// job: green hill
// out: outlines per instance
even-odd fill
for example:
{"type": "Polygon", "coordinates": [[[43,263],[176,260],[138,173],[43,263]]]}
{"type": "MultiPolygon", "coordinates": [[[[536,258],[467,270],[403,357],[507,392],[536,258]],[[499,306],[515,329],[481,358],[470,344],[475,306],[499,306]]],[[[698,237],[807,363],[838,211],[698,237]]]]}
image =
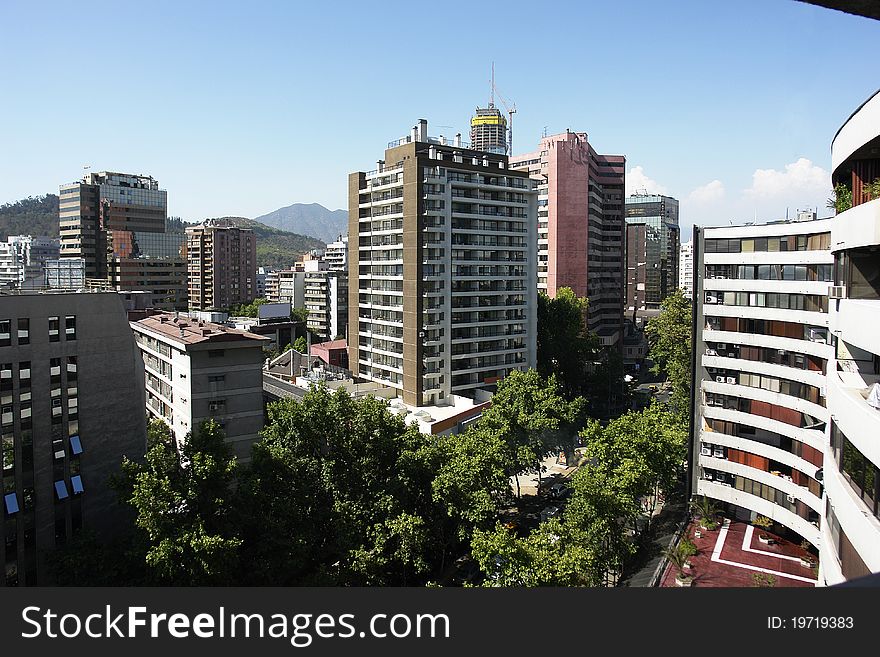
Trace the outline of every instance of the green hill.
{"type": "Polygon", "coordinates": [[[9,235],[25,235],[59,237],[59,197],[54,194],[48,194],[44,196],[31,197],[11,203],[0,205],[0,240],[5,241],[9,235]]]}
{"type": "Polygon", "coordinates": [[[257,262],[258,266],[277,268],[291,267],[300,256],[314,249],[324,249],[326,244],[318,239],[277,229],[251,219],[240,217],[222,217],[239,227],[252,229],[257,237],[257,262]]]}

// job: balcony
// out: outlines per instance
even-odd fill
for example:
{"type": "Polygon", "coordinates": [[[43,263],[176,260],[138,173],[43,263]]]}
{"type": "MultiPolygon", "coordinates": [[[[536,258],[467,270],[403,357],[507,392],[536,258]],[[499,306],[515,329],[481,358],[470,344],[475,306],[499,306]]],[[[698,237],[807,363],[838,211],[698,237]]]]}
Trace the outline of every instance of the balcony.
{"type": "Polygon", "coordinates": [[[880,463],[880,410],[869,405],[867,399],[873,384],[880,382],[880,375],[863,373],[856,371],[839,371],[828,373],[828,407],[837,425],[858,450],[874,463],[880,463]]]}

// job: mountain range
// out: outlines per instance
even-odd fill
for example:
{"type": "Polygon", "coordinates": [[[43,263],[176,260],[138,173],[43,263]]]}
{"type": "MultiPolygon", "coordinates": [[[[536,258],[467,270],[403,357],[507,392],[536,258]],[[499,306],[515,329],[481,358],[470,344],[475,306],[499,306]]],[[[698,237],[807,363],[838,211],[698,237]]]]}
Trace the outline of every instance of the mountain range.
{"type": "Polygon", "coordinates": [[[314,203],[309,204],[296,203],[255,218],[257,222],[286,231],[314,237],[326,242],[336,241],[340,235],[346,235],[348,231],[348,210],[330,210],[320,204],[314,203]]]}

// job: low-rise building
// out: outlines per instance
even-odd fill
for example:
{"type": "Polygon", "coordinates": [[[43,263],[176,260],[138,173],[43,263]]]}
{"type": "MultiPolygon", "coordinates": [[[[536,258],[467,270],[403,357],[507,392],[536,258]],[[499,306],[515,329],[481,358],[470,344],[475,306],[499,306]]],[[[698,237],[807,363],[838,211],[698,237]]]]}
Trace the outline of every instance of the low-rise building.
{"type": "Polygon", "coordinates": [[[250,446],[256,440],[264,423],[262,389],[263,344],[270,340],[266,337],[216,324],[169,313],[158,313],[131,323],[145,365],[146,409],[150,416],[161,419],[168,424],[179,444],[205,420],[214,419],[219,423],[236,456],[243,461],[250,459],[250,446]]]}

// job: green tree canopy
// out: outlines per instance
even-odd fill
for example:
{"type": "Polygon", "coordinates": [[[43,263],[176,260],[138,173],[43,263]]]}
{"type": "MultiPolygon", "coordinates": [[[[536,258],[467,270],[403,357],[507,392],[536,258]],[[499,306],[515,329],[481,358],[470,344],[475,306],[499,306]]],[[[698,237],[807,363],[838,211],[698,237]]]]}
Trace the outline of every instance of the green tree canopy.
{"type": "Polygon", "coordinates": [[[672,386],[672,393],[670,403],[677,422],[685,426],[689,424],[689,415],[691,388],[691,361],[693,344],[692,325],[692,304],[681,289],[677,289],[662,301],[660,314],[648,321],[645,330],[650,347],[650,358],[655,362],[652,370],[656,373],[665,372],[672,386]]]}
{"type": "Polygon", "coordinates": [[[207,421],[186,437],[180,452],[166,424],[155,419],[148,428],[148,449],[143,465],[126,459],[122,466],[123,478],[119,484],[124,499],[136,512],[136,526],[145,533],[147,545],[145,559],[153,577],[159,582],[175,585],[207,585],[228,584],[236,581],[238,554],[241,542],[228,522],[236,464],[218,424],[212,420],[207,421]]]}
{"type": "Polygon", "coordinates": [[[551,298],[544,292],[539,292],[538,298],[537,369],[543,377],[556,376],[564,394],[570,399],[582,394],[584,390],[584,378],[588,363],[595,358],[599,347],[598,338],[587,330],[587,317],[588,301],[586,297],[578,298],[571,288],[565,287],[558,289],[555,298],[551,298]]]}

